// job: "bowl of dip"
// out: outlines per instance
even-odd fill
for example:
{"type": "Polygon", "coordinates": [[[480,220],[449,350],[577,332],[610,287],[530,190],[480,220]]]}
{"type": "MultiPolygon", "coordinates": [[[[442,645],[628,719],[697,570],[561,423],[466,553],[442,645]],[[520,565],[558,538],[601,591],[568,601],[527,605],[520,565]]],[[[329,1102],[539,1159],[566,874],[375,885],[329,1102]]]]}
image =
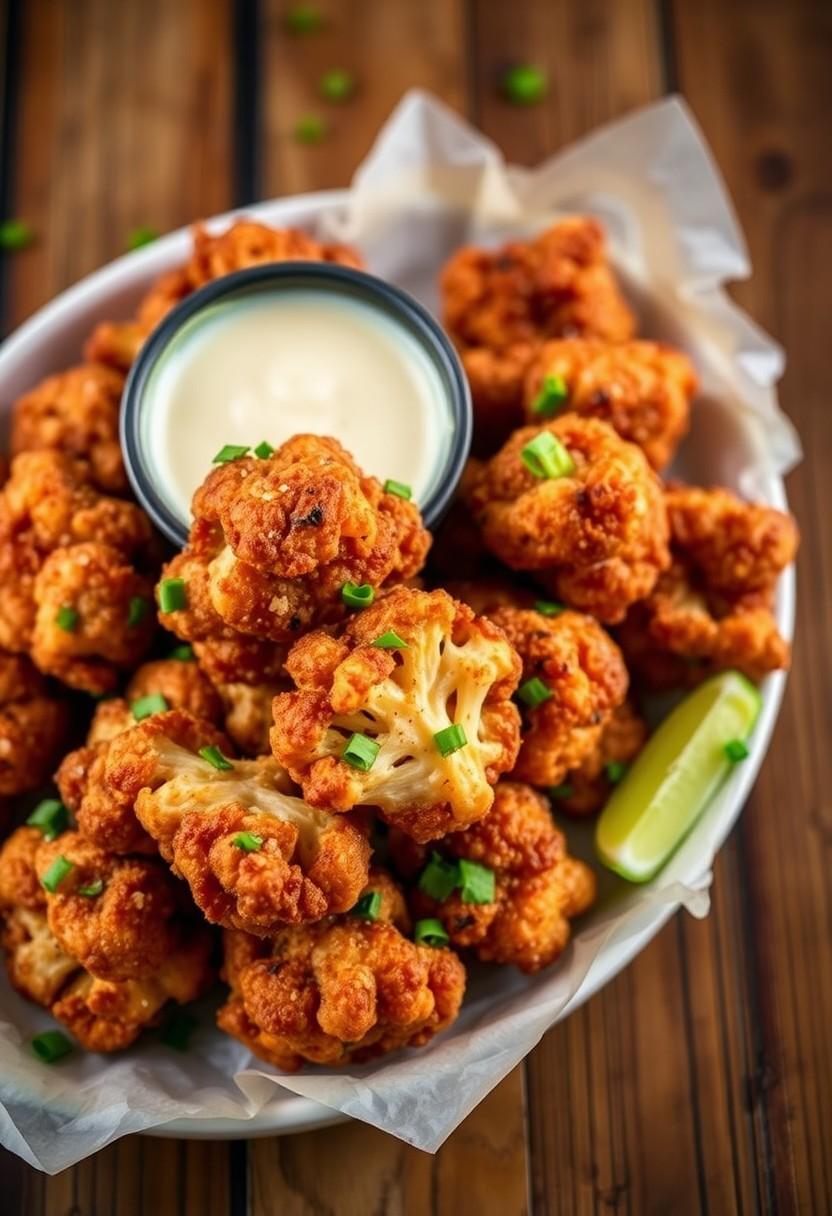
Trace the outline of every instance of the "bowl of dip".
{"type": "Polygon", "coordinates": [[[255,451],[262,443],[274,448],[301,431],[339,439],[364,471],[408,490],[421,510],[427,526],[435,527],[450,504],[468,455],[472,429],[471,403],[465,375],[448,337],[430,314],[406,292],[365,272],[327,263],[289,262],[251,267],[205,285],[175,308],[146,342],[129,375],[123,398],[121,439],[126,468],[136,495],[159,529],[177,546],[186,543],[191,497],[225,446],[255,451]]]}

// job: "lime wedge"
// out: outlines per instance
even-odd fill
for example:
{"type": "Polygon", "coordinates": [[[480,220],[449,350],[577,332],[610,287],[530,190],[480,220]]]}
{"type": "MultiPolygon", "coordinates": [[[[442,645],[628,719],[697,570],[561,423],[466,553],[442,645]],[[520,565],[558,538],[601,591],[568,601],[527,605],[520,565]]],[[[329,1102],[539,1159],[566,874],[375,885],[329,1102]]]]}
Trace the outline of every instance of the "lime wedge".
{"type": "Polygon", "coordinates": [[[754,727],[762,701],[758,689],[737,671],[727,671],[709,679],[684,699],[660,725],[608,801],[599,818],[595,838],[597,851],[604,864],[631,882],[645,882],[652,878],[687,834],[733,766],[725,749],[730,742],[747,739],[754,727]]]}

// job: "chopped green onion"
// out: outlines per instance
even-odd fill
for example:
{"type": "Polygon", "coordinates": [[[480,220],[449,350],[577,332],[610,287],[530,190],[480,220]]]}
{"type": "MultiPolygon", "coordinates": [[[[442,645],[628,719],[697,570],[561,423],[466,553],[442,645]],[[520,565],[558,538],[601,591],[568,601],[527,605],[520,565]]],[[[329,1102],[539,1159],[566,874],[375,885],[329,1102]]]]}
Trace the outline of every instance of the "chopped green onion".
{"type": "Polygon", "coordinates": [[[519,686],[517,693],[519,699],[530,708],[534,708],[551,699],[553,693],[546,683],[538,677],[532,677],[519,686]]]}
{"type": "Polygon", "coordinates": [[[159,604],[162,612],[167,613],[186,609],[188,601],[184,578],[168,578],[162,580],[159,585],[159,604]]]}
{"type": "Polygon", "coordinates": [[[295,125],[294,132],[295,139],[299,142],[310,145],[322,142],[328,131],[327,123],[321,118],[315,115],[308,115],[301,118],[295,125]]]}
{"type": "Polygon", "coordinates": [[[153,693],[137,699],[131,705],[131,711],[134,719],[138,722],[157,713],[166,712],[170,707],[166,698],[160,693],[153,693]]]}
{"type": "Polygon", "coordinates": [[[373,921],[377,920],[382,907],[382,896],[380,891],[366,891],[359,899],[351,910],[351,915],[373,921]]]}
{"type": "Polygon", "coordinates": [[[8,219],[0,223],[0,250],[7,252],[17,252],[31,245],[34,239],[34,232],[30,225],[24,221],[16,219],[8,219]]]}
{"type": "Polygon", "coordinates": [[[69,1038],[61,1032],[56,1030],[40,1032],[31,1039],[30,1046],[33,1053],[40,1061],[49,1064],[57,1062],[73,1051],[73,1045],[69,1038]]]}
{"type": "Polygon", "coordinates": [[[449,861],[434,852],[418,880],[418,889],[437,901],[442,903],[460,884],[460,863],[455,861],[449,861]]]}
{"type": "Polygon", "coordinates": [[[604,772],[608,782],[613,785],[617,785],[622,780],[628,769],[629,765],[623,762],[617,761],[610,761],[604,765],[604,772]]]}
{"type": "Polygon", "coordinates": [[[53,840],[63,832],[69,825],[69,814],[63,803],[56,799],[43,799],[34,809],[26,820],[26,824],[37,828],[42,832],[45,840],[49,841],[53,840]]]}
{"type": "Polygon", "coordinates": [[[198,1025],[198,1020],[192,1015],[180,1009],[174,1011],[167,1019],[161,1031],[160,1040],[164,1045],[181,1052],[186,1051],[192,1034],[198,1025]]]}
{"type": "Polygon", "coordinates": [[[44,888],[51,893],[55,893],[59,885],[70,872],[75,868],[74,863],[70,861],[61,854],[50,864],[41,881],[44,888]]]}
{"type": "Polygon", "coordinates": [[[104,889],[104,884],[103,879],[99,878],[87,885],[77,888],[77,894],[89,898],[96,898],[101,895],[104,889]]]}
{"type": "Polygon", "coordinates": [[[129,233],[127,243],[128,250],[132,251],[151,243],[158,239],[160,234],[155,228],[147,225],[143,225],[135,228],[129,233]]]}
{"type": "Polygon", "coordinates": [[[354,74],[346,69],[332,69],[324,74],[321,78],[319,86],[321,95],[328,101],[338,103],[348,100],[355,91],[356,84],[354,74]]]}
{"type": "Polygon", "coordinates": [[[542,615],[548,617],[554,617],[560,614],[566,610],[564,605],[560,603],[548,601],[536,601],[533,606],[536,611],[542,615]]]}
{"type": "Polygon", "coordinates": [[[284,17],[285,28],[292,34],[307,34],[315,32],[320,29],[323,23],[322,15],[314,5],[298,4],[287,11],[284,17]]]}
{"type": "Polygon", "coordinates": [[[440,920],[433,918],[426,918],[417,921],[414,928],[414,939],[416,943],[434,947],[442,947],[447,945],[450,940],[440,920]]]}
{"type": "Polygon", "coordinates": [[[568,400],[568,389],[564,376],[558,375],[545,375],[540,389],[531,407],[533,415],[545,417],[553,417],[568,400]]]}
{"type": "Polygon", "coordinates": [[[352,767],[364,772],[369,772],[374,764],[381,746],[374,740],[361,733],[353,733],[341,754],[341,758],[352,767]]]}
{"type": "Polygon", "coordinates": [[[409,648],[409,644],[399,636],[397,632],[393,630],[388,630],[373,641],[371,645],[376,648],[385,649],[405,649],[409,648]]]}
{"type": "Polygon", "coordinates": [[[55,618],[55,622],[61,630],[68,632],[74,632],[79,622],[79,613],[74,607],[64,605],[60,608],[55,618]]]}
{"type": "Polygon", "coordinates": [[[555,479],[568,476],[575,470],[575,464],[562,442],[549,431],[542,431],[521,449],[521,458],[527,469],[536,477],[543,479],[555,479]]]}
{"type": "Polygon", "coordinates": [[[235,835],[233,842],[236,847],[246,853],[259,852],[263,845],[264,841],[263,837],[258,834],[245,831],[235,835]]]}
{"type": "Polygon", "coordinates": [[[148,614],[149,610],[149,602],[145,597],[135,596],[129,600],[128,618],[127,623],[129,628],[134,628],[144,620],[148,614]]]}
{"type": "Polygon", "coordinates": [[[549,788],[548,793],[550,798],[558,800],[571,798],[574,792],[574,788],[572,784],[568,783],[563,783],[549,788]]]}
{"type": "Polygon", "coordinates": [[[749,750],[745,742],[740,739],[734,739],[727,742],[724,747],[724,752],[727,758],[732,764],[737,763],[747,758],[749,754],[749,750]]]}
{"type": "Polygon", "coordinates": [[[384,492],[392,494],[409,501],[412,497],[412,489],[409,485],[390,479],[385,481],[383,488],[384,492]]]}
{"type": "Polygon", "coordinates": [[[373,588],[368,584],[358,585],[348,581],[342,586],[341,594],[344,604],[353,608],[365,608],[373,603],[375,593],[373,588]]]}
{"type": "Polygon", "coordinates": [[[447,757],[467,744],[467,739],[463,725],[455,724],[435,733],[433,737],[438,749],[443,757],[447,757]]]}
{"type": "Polygon", "coordinates": [[[234,765],[222,752],[218,746],[212,745],[199,748],[199,755],[207,762],[216,769],[220,771],[229,771],[233,770],[234,765]]]}
{"type": "Polygon", "coordinates": [[[245,456],[250,450],[249,445],[240,445],[226,444],[220,450],[213,459],[212,464],[220,464],[232,462],[245,456]]]}
{"type": "Polygon", "coordinates": [[[256,456],[261,459],[267,459],[273,454],[275,450],[273,446],[264,440],[262,441],[253,449],[256,456]]]}
{"type": "Polygon", "coordinates": [[[473,861],[463,859],[459,862],[461,894],[463,903],[476,904],[485,904],[494,902],[495,894],[495,875],[491,869],[473,861]]]}
{"type": "Polygon", "coordinates": [[[521,64],[513,67],[507,71],[503,79],[503,91],[506,98],[512,103],[518,105],[533,105],[542,100],[547,90],[547,78],[545,72],[537,66],[521,64]]]}
{"type": "Polygon", "coordinates": [[[174,660],[185,662],[189,662],[194,660],[194,652],[192,646],[188,644],[183,644],[172,649],[169,653],[168,658],[174,660]]]}

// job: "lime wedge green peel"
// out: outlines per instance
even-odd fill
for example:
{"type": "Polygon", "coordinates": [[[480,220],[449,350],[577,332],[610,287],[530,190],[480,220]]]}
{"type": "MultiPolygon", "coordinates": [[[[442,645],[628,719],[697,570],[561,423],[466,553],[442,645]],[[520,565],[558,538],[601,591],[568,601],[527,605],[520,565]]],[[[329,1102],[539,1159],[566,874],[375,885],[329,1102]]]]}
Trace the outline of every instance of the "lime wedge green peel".
{"type": "Polygon", "coordinates": [[[735,764],[726,753],[726,743],[747,740],[758,718],[762,698],[757,688],[738,672],[728,671],[710,679],[686,697],[661,724],[611,795],[597,822],[595,841],[599,857],[606,866],[631,882],[648,882],[678,847],[735,764]]]}

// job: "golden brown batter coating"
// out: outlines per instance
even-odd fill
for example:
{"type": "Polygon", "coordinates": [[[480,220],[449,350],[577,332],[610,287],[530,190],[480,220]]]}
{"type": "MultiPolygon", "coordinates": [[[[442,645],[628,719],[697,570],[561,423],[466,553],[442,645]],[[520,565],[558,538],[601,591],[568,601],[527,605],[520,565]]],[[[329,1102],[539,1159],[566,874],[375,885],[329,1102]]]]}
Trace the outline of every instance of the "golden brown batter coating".
{"type": "Polygon", "coordinates": [[[460,355],[469,385],[474,409],[474,432],[472,447],[475,456],[484,457],[492,455],[505,441],[511,432],[524,423],[523,388],[525,379],[539,346],[539,342],[521,341],[499,349],[488,346],[474,346],[461,349],[460,355]]]}
{"type": "Polygon", "coordinates": [[[628,674],[620,650],[607,633],[591,616],[566,610],[555,617],[544,617],[538,611],[503,607],[490,612],[490,619],[503,630],[524,664],[519,696],[523,702],[526,689],[552,694],[538,705],[522,704],[522,743],[513,774],[518,780],[545,787],[557,785],[594,750],[614,710],[623,702],[628,686],[628,674]],[[541,681],[531,686],[527,681],[541,681]]]}
{"type": "Polygon", "coordinates": [[[164,274],[157,279],[139,304],[135,319],[126,321],[104,321],[96,325],[84,347],[84,358],[89,362],[98,362],[112,367],[126,374],[129,370],[146,338],[169,311],[192,291],[193,287],[185,270],[179,269],[164,274]]]}
{"type": "Polygon", "coordinates": [[[161,615],[162,624],[188,640],[223,635],[211,621],[217,614],[229,629],[283,643],[307,628],[343,617],[345,611],[340,592],[347,582],[378,587],[414,577],[423,566],[430,540],[414,504],[384,490],[376,479],[364,476],[337,440],[301,434],[285,443],[267,459],[245,458],[222,465],[210,473],[193,498],[194,525],[187,550],[166,567],[163,577],[185,579],[187,608],[161,615]]]}
{"type": "Polygon", "coordinates": [[[379,918],[373,921],[347,914],[314,925],[283,929],[270,941],[255,941],[240,934],[226,933],[226,972],[232,995],[218,1013],[218,1026],[247,1045],[253,1053],[284,1071],[294,1071],[305,1061],[335,1066],[359,1062],[408,1046],[422,1046],[456,1019],[465,990],[465,969],[452,951],[417,945],[407,939],[394,925],[400,901],[388,876],[374,871],[365,890],[383,894],[379,918]]]}
{"type": "Polygon", "coordinates": [[[57,695],[27,658],[0,650],[0,797],[14,795],[36,788],[48,779],[60,748],[68,732],[69,714],[66,702],[57,695]]]}
{"type": "Polygon", "coordinates": [[[217,690],[196,662],[167,658],[145,663],[135,671],[125,690],[125,698],[129,705],[142,698],[156,694],[163,696],[169,708],[186,710],[195,717],[205,720],[219,726],[223,719],[223,702],[217,690]]]}
{"type": "Polygon", "coordinates": [[[519,716],[511,699],[520,671],[520,661],[500,630],[440,590],[429,593],[399,586],[351,619],[336,637],[323,631],[304,636],[292,649],[286,666],[299,691],[279,695],[274,702],[273,752],[300,784],[309,803],[344,811],[360,803],[379,808],[384,818],[421,840],[431,839],[482,817],[491,807],[495,780],[513,766],[519,742],[519,716]],[[369,771],[362,771],[340,758],[353,732],[371,737],[380,748],[369,771]],[[466,743],[443,757],[434,735],[456,724],[463,727],[466,743]],[[381,650],[372,643],[390,631],[398,635],[407,647],[381,650]]]}
{"type": "Polygon", "coordinates": [[[607,423],[568,414],[544,426],[521,428],[485,466],[468,493],[468,502],[481,527],[486,546],[511,569],[532,572],[556,598],[612,624],[623,619],[628,605],[649,595],[660,572],[669,565],[667,512],[660,484],[639,448],[621,439],[607,423]],[[565,448],[573,467],[565,476],[536,476],[524,462],[522,451],[529,443],[550,434],[565,448]]]}
{"type": "Polygon", "coordinates": [[[123,495],[129,490],[119,443],[119,411],[124,378],[118,371],[100,364],[90,363],[78,366],[47,378],[14,404],[12,416],[10,449],[13,457],[25,451],[52,449],[83,459],[88,463],[90,480],[103,492],[123,495]]]}
{"type": "Polygon", "coordinates": [[[621,772],[620,766],[627,767],[635,758],[647,741],[647,725],[628,698],[612,713],[592,750],[577,768],[570,771],[560,789],[551,792],[554,799],[553,805],[556,810],[577,816],[591,815],[603,808],[616,782],[615,771],[621,772]]]}
{"type": "Polygon", "coordinates": [[[545,342],[530,363],[524,380],[524,406],[526,422],[539,423],[549,416],[570,412],[607,421],[621,437],[640,446],[653,468],[659,470],[669,464],[689,425],[690,403],[698,382],[687,356],[661,343],[639,340],[613,344],[590,338],[570,338],[545,342]],[[566,398],[561,404],[546,388],[554,377],[566,387],[566,398]]]}

